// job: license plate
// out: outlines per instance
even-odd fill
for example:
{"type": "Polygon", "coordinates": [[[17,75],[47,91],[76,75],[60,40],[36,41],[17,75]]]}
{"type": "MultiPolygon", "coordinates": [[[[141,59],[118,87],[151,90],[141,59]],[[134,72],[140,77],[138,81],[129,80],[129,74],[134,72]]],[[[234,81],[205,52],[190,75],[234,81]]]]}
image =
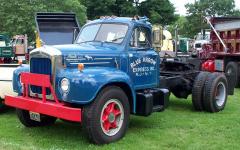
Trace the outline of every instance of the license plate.
{"type": "Polygon", "coordinates": [[[30,118],[30,119],[36,121],[40,122],[41,121],[40,116],[40,114],[35,112],[30,112],[32,111],[29,112],[30,118]]]}

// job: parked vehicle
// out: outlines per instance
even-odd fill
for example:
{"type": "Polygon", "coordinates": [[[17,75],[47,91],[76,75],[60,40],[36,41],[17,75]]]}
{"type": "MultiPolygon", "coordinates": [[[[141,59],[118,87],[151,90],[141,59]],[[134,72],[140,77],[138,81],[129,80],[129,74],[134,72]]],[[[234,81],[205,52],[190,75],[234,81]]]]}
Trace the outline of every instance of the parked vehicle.
{"type": "Polygon", "coordinates": [[[193,41],[189,38],[180,37],[179,39],[178,37],[179,41],[178,52],[187,53],[192,52],[193,48],[191,47],[192,45],[191,44],[193,41]]]}
{"type": "Polygon", "coordinates": [[[14,54],[13,51],[12,46],[11,46],[9,37],[6,35],[0,34],[0,63],[6,63],[11,62],[11,56],[12,58],[14,54]]]}
{"type": "Polygon", "coordinates": [[[15,56],[26,56],[24,55],[29,52],[27,50],[28,44],[27,35],[16,35],[13,37],[12,44],[14,51],[15,56]]]}
{"type": "Polygon", "coordinates": [[[193,56],[196,56],[204,50],[204,48],[203,48],[205,44],[209,44],[211,43],[210,38],[210,31],[205,29],[204,28],[201,32],[196,35],[194,45],[194,51],[192,53],[193,56]]]}
{"type": "Polygon", "coordinates": [[[152,40],[152,27],[147,18],[143,17],[125,18],[127,17],[104,17],[87,23],[81,30],[75,44],[51,46],[44,46],[33,50],[30,54],[30,65],[23,65],[14,71],[13,80],[13,89],[20,96],[6,96],[5,103],[10,106],[17,108],[17,115],[22,124],[27,127],[49,125],[54,123],[58,118],[70,121],[81,122],[84,129],[92,141],[97,144],[103,144],[113,142],[122,138],[126,133],[128,126],[130,114],[142,116],[148,116],[154,112],[162,112],[168,105],[170,92],[179,98],[187,98],[191,93],[194,108],[200,111],[217,112],[224,109],[227,99],[228,84],[225,75],[220,73],[199,72],[198,70],[194,70],[190,64],[160,59],[159,55],[152,47],[152,41],[158,40],[161,32],[154,31],[157,38],[152,40]]]}
{"type": "MultiPolygon", "coordinates": [[[[71,44],[74,40],[80,29],[78,22],[74,13],[37,13],[35,17],[37,30],[36,35],[36,47],[40,47],[43,45],[53,45],[62,43],[65,44],[71,44]]],[[[27,60],[29,57],[29,51],[27,39],[27,35],[15,35],[12,42],[14,50],[13,52],[12,47],[8,46],[3,48],[9,52],[1,53],[2,47],[0,47],[0,56],[10,57],[11,60],[4,64],[0,64],[0,104],[2,105],[5,95],[14,95],[12,87],[12,75],[14,70],[19,66],[18,61],[22,64],[22,60],[27,60]],[[17,61],[12,61],[15,56],[17,61]]],[[[4,45],[3,44],[0,39],[0,44],[4,45]]],[[[2,109],[4,107],[0,107],[0,112],[2,109]]]]}
{"type": "Polygon", "coordinates": [[[153,31],[154,31],[158,32],[157,31],[161,32],[161,37],[157,37],[160,39],[156,40],[156,43],[153,43],[154,47],[156,51],[169,51],[173,52],[173,41],[171,33],[167,30],[164,30],[162,26],[160,25],[156,25],[158,24],[154,25],[153,26],[153,31]]]}
{"type": "MultiPolygon", "coordinates": [[[[216,71],[221,72],[225,72],[226,75],[228,79],[229,85],[229,87],[233,87],[240,86],[240,32],[240,17],[215,17],[211,18],[207,18],[207,20],[210,25],[212,29],[210,36],[211,42],[212,44],[210,45],[211,51],[211,58],[209,58],[206,62],[202,64],[202,69],[205,70],[212,72],[216,71]]],[[[234,92],[234,88],[229,88],[230,92],[232,93],[234,92]]]]}

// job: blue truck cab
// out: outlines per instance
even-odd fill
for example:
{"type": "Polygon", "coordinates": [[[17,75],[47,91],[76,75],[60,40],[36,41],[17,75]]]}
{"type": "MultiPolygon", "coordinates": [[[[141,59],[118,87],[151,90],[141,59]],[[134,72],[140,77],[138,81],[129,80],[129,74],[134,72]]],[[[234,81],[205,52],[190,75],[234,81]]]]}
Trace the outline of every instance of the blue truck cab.
{"type": "MultiPolygon", "coordinates": [[[[159,55],[152,47],[153,38],[152,27],[147,18],[143,17],[126,18],[124,17],[104,17],[99,19],[92,21],[83,26],[74,44],[49,46],[44,46],[33,50],[30,54],[30,65],[23,65],[15,70],[13,80],[13,90],[19,94],[19,97],[6,96],[6,104],[17,108],[17,114],[21,122],[26,126],[33,126],[48,125],[54,123],[57,118],[78,122],[82,122],[84,128],[93,142],[99,144],[103,144],[113,142],[123,137],[127,129],[130,114],[145,116],[149,116],[152,112],[163,111],[168,104],[169,94],[169,90],[177,95],[191,94],[192,86],[192,79],[185,78],[179,74],[169,78],[169,70],[166,76],[160,76],[160,59],[159,55]],[[178,94],[182,89],[182,93],[178,94]]],[[[195,78],[198,72],[194,72],[191,78],[195,78]]],[[[171,64],[166,63],[165,68],[171,64]]],[[[199,85],[195,88],[199,90],[199,85]]]]}

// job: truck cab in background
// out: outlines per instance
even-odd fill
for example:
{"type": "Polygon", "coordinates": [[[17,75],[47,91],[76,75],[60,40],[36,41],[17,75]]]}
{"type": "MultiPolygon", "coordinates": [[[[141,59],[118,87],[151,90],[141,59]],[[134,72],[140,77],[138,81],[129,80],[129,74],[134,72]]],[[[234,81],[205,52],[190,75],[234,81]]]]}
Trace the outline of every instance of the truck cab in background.
{"type": "Polygon", "coordinates": [[[204,50],[203,46],[206,44],[210,44],[210,31],[205,29],[204,29],[196,35],[194,45],[193,43],[194,49],[194,51],[192,53],[193,56],[196,56],[204,50]]]}
{"type": "Polygon", "coordinates": [[[28,53],[28,39],[27,35],[15,35],[12,40],[12,45],[16,60],[25,60],[26,53],[27,55],[28,53]]]}
{"type": "Polygon", "coordinates": [[[10,41],[9,37],[5,35],[1,34],[3,35],[0,35],[0,63],[7,63],[11,62],[11,56],[12,58],[14,54],[13,51],[10,41]]]}

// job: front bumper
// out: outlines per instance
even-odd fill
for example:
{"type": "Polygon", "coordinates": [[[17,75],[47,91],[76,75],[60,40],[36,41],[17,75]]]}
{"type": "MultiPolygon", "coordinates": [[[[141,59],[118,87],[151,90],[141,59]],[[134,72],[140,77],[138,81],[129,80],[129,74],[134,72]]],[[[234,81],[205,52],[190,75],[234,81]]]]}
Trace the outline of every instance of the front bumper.
{"type": "Polygon", "coordinates": [[[6,105],[34,112],[51,116],[62,119],[68,120],[70,121],[81,122],[82,118],[82,109],[80,108],[74,108],[64,103],[60,102],[59,101],[56,96],[55,91],[54,91],[50,82],[50,76],[48,75],[39,74],[27,73],[21,73],[21,83],[23,83],[24,90],[23,91],[23,96],[5,96],[5,103],[6,105]],[[42,99],[41,99],[34,97],[29,96],[29,85],[33,85],[37,86],[42,87],[42,99]],[[54,101],[48,100],[46,98],[46,88],[50,88],[51,93],[54,97],[54,101]]]}

